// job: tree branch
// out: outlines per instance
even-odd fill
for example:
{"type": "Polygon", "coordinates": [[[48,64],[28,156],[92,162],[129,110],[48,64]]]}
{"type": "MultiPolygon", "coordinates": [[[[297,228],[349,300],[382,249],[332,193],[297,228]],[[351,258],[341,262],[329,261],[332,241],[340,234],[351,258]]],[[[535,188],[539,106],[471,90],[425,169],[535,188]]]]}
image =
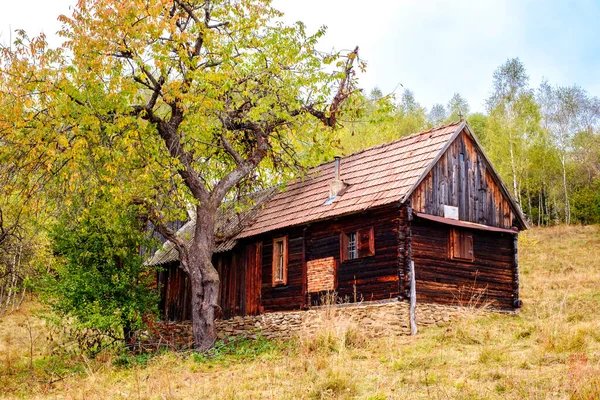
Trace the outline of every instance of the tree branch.
{"type": "Polygon", "coordinates": [[[132,201],[134,205],[143,206],[145,210],[144,217],[151,221],[159,233],[173,244],[179,255],[182,267],[183,270],[189,273],[189,253],[182,238],[176,235],[176,231],[168,227],[165,222],[165,217],[148,201],[144,199],[136,198],[132,201]]]}

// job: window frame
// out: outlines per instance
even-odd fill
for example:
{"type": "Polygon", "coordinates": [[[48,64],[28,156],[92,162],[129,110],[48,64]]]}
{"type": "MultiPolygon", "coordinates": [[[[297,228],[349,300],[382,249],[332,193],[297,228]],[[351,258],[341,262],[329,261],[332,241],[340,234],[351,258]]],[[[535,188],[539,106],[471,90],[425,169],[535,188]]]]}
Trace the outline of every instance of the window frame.
{"type": "Polygon", "coordinates": [[[283,286],[287,285],[288,277],[288,235],[274,238],[272,244],[272,287],[283,286]],[[282,275],[282,279],[277,279],[278,277],[277,273],[281,269],[282,275]],[[276,250],[281,242],[282,246],[282,251],[276,250]]]}
{"type": "Polygon", "coordinates": [[[475,262],[474,245],[473,232],[469,230],[452,227],[450,230],[449,237],[449,258],[453,260],[468,262],[475,262]]]}
{"type": "Polygon", "coordinates": [[[353,230],[342,231],[340,234],[340,261],[341,263],[353,261],[373,256],[375,255],[374,234],[374,230],[373,226],[368,226],[370,227],[353,230]],[[350,253],[351,235],[354,235],[354,239],[355,245],[353,250],[355,257],[350,257],[350,253]],[[368,234],[368,243],[365,243],[360,237],[368,234]]]}
{"type": "Polygon", "coordinates": [[[357,232],[350,232],[346,234],[347,238],[347,242],[345,254],[348,260],[360,258],[358,257],[358,253],[357,232]]]}

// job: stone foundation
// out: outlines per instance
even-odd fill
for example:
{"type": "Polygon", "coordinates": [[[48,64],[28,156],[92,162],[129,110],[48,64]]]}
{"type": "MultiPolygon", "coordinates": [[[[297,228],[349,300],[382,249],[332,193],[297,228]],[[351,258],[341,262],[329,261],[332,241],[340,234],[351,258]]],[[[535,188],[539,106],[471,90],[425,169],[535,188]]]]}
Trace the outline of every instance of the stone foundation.
{"type": "MultiPolygon", "coordinates": [[[[276,312],[255,316],[237,317],[227,320],[218,320],[216,324],[219,338],[234,337],[256,338],[260,335],[268,339],[286,340],[298,336],[309,336],[325,329],[334,329],[339,330],[352,328],[358,329],[368,337],[378,337],[394,335],[410,335],[409,318],[409,305],[407,301],[390,300],[383,302],[373,302],[355,303],[314,307],[305,311],[276,312]]],[[[436,304],[418,304],[417,309],[417,323],[418,327],[433,325],[444,325],[460,315],[465,309],[461,307],[436,304]]],[[[172,341],[178,344],[170,347],[179,348],[192,345],[192,330],[190,322],[166,322],[155,325],[153,331],[166,343],[172,341]]]]}

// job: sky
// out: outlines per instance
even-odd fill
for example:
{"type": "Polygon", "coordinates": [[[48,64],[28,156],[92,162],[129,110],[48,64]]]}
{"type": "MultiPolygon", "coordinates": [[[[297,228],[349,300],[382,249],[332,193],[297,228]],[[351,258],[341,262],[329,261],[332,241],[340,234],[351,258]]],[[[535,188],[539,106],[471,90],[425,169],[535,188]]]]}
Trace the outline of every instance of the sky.
{"type": "MultiPolygon", "coordinates": [[[[303,21],[311,33],[323,25],[327,26],[327,33],[320,45],[322,50],[338,50],[360,48],[360,57],[368,62],[367,73],[360,75],[360,85],[368,91],[377,86],[386,94],[394,92],[399,96],[404,88],[412,90],[420,103],[429,109],[436,103],[446,104],[456,91],[468,100],[472,111],[485,111],[485,100],[490,94],[493,71],[509,58],[519,57],[527,69],[532,87],[537,87],[544,78],[556,85],[579,85],[595,96],[600,96],[600,0],[503,0],[398,0],[394,1],[372,0],[274,0],[274,6],[285,13],[285,22],[303,21]]],[[[60,41],[54,33],[61,27],[56,16],[69,13],[76,0],[30,0],[10,1],[4,0],[0,17],[0,43],[8,43],[11,30],[25,29],[31,37],[43,31],[48,37],[51,45],[59,45],[60,41]]]]}

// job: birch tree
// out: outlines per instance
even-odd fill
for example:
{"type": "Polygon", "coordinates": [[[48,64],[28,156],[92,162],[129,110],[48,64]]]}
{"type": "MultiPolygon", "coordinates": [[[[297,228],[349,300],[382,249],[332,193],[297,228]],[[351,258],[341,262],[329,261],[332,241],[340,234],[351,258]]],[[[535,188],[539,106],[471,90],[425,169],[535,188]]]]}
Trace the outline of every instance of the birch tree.
{"type": "Polygon", "coordinates": [[[600,117],[600,113],[597,99],[590,98],[585,90],[577,86],[563,87],[559,86],[553,87],[547,82],[543,82],[538,91],[538,100],[541,106],[544,128],[548,130],[551,134],[559,154],[562,172],[562,185],[564,204],[564,217],[567,224],[571,224],[571,206],[568,173],[569,155],[573,148],[573,139],[578,133],[583,132],[591,133],[595,124],[600,117]]]}
{"type": "Polygon", "coordinates": [[[539,117],[539,111],[532,92],[528,87],[529,78],[521,61],[517,58],[508,60],[495,71],[493,77],[493,92],[487,102],[489,113],[487,141],[492,149],[493,158],[500,171],[509,176],[514,197],[517,202],[521,203],[520,183],[527,165],[526,149],[529,136],[533,135],[538,127],[539,117]]]}

